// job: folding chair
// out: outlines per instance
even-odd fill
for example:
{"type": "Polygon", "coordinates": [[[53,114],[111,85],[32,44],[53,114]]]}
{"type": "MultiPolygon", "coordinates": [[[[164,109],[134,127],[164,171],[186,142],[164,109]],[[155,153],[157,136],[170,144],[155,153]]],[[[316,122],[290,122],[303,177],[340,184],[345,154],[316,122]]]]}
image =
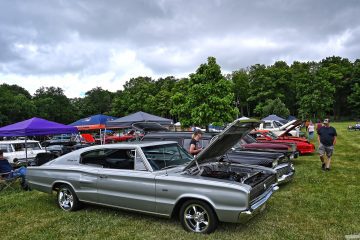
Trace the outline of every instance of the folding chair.
{"type": "Polygon", "coordinates": [[[17,176],[14,176],[12,172],[7,172],[9,173],[0,173],[0,192],[9,188],[10,189],[14,189],[12,185],[21,177],[17,176]]]}

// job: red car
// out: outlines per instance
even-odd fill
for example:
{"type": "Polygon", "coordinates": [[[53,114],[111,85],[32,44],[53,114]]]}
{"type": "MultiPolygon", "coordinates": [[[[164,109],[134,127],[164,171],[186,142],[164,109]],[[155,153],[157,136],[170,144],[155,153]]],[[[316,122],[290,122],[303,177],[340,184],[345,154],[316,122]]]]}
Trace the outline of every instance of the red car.
{"type": "Polygon", "coordinates": [[[241,150],[248,151],[246,150],[257,151],[282,152],[283,153],[291,159],[296,158],[298,157],[299,153],[296,149],[296,145],[292,143],[286,143],[264,142],[259,142],[251,136],[249,135],[245,135],[241,140],[235,147],[237,150],[241,150]]]}
{"type": "Polygon", "coordinates": [[[315,146],[304,138],[298,137],[288,136],[287,131],[286,131],[282,134],[280,136],[276,136],[275,134],[268,130],[255,130],[250,133],[251,136],[255,138],[258,142],[263,142],[284,143],[292,143],[296,144],[296,147],[300,154],[304,154],[313,153],[315,150],[315,146]]]}

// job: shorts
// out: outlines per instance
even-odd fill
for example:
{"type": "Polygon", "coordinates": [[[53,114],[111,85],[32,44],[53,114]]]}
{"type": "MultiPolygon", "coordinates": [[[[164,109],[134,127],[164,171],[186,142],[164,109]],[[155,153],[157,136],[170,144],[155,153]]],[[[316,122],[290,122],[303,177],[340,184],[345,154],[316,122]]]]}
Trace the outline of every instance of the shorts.
{"type": "Polygon", "coordinates": [[[333,154],[334,148],[334,146],[326,146],[321,143],[320,144],[318,149],[320,156],[322,156],[326,154],[326,155],[329,159],[333,154]]]}

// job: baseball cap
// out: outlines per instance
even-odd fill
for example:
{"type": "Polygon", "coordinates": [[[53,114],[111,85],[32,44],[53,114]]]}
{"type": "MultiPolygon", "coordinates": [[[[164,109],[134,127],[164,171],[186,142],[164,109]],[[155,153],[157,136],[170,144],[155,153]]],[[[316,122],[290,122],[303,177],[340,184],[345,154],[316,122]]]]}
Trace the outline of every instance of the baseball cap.
{"type": "Polygon", "coordinates": [[[329,119],[324,119],[323,123],[327,124],[328,122],[329,124],[329,119]]]}

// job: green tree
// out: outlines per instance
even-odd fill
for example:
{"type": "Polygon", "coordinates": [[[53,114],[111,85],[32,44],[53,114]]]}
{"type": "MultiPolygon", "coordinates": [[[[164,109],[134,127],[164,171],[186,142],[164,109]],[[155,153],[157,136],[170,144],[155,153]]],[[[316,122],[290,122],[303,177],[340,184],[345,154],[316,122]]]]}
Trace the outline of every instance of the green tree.
{"type": "Polygon", "coordinates": [[[69,99],[65,95],[62,89],[58,87],[42,87],[37,89],[33,97],[33,101],[36,107],[36,112],[38,116],[52,121],[63,123],[70,123],[77,119],[74,109],[69,99]]]}
{"type": "Polygon", "coordinates": [[[250,115],[249,108],[248,99],[249,97],[250,85],[248,72],[244,69],[240,69],[231,73],[227,78],[232,80],[233,84],[234,100],[237,106],[240,111],[240,113],[243,117],[245,114],[248,116],[250,115]],[[245,112],[245,108],[247,109],[246,114],[245,112]]]}
{"type": "Polygon", "coordinates": [[[0,108],[0,126],[10,124],[30,118],[34,116],[35,111],[35,107],[31,99],[30,93],[23,88],[19,86],[15,85],[1,84],[0,87],[0,103],[1,101],[0,108]]]}
{"type": "MultiPolygon", "coordinates": [[[[179,119],[184,126],[188,126],[194,124],[208,128],[208,124],[223,125],[224,123],[232,121],[238,112],[237,109],[233,105],[234,94],[232,93],[233,87],[231,81],[225,79],[221,72],[220,66],[216,63],[216,59],[213,57],[209,57],[207,63],[201,65],[196,71],[196,73],[190,74],[189,88],[184,99],[184,103],[173,106],[173,113],[178,113],[179,119]]],[[[177,95],[173,99],[176,98],[179,100],[177,95]]]]}
{"type": "Polygon", "coordinates": [[[353,66],[351,62],[347,58],[343,58],[336,56],[331,56],[333,57],[328,57],[324,59],[319,63],[320,67],[320,71],[327,73],[322,75],[324,81],[326,80],[335,87],[335,91],[333,97],[334,99],[332,107],[332,114],[336,120],[340,116],[345,115],[349,115],[351,111],[348,107],[347,102],[347,96],[349,96],[351,92],[351,78],[353,66]]]}
{"type": "Polygon", "coordinates": [[[359,83],[355,83],[352,89],[352,91],[351,95],[348,96],[348,100],[349,104],[353,111],[353,115],[354,113],[357,118],[360,118],[360,85],[359,83]]]}
{"type": "Polygon", "coordinates": [[[124,86],[124,90],[117,93],[117,95],[114,99],[112,103],[112,114],[116,116],[124,116],[138,111],[142,111],[151,113],[152,108],[152,104],[154,103],[153,97],[155,96],[157,92],[154,80],[148,77],[136,77],[138,78],[133,78],[126,82],[124,86]]]}
{"type": "Polygon", "coordinates": [[[105,90],[100,87],[97,87],[90,90],[85,93],[85,97],[81,100],[77,100],[79,105],[81,106],[82,110],[81,112],[84,117],[97,114],[109,114],[111,111],[111,105],[115,94],[107,90],[105,90]]]}
{"type": "Polygon", "coordinates": [[[303,74],[299,74],[296,84],[297,93],[297,97],[299,105],[299,114],[303,119],[311,117],[316,118],[324,118],[332,109],[334,101],[335,86],[330,82],[328,81],[329,77],[329,73],[326,68],[322,68],[318,63],[312,62],[307,63],[296,63],[298,68],[302,68],[303,74]]]}
{"type": "Polygon", "coordinates": [[[277,98],[273,100],[271,99],[267,100],[264,104],[259,105],[256,107],[255,112],[256,113],[262,117],[265,117],[271,114],[273,114],[286,118],[290,115],[290,111],[289,110],[283,102],[278,98],[277,98]]]}

